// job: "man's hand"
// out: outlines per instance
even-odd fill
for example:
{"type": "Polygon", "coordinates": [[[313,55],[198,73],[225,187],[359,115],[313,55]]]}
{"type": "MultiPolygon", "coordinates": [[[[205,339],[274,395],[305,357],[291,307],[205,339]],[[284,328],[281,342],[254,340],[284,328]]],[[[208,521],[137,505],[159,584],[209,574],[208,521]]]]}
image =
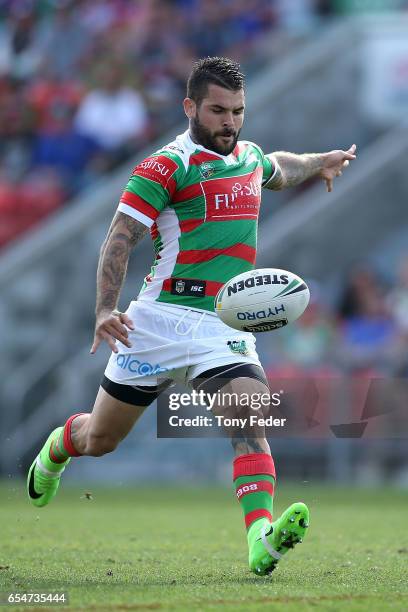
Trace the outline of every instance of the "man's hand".
{"type": "Polygon", "coordinates": [[[94,340],[90,353],[94,354],[102,341],[105,340],[114,353],[119,353],[115,343],[115,339],[119,341],[130,349],[132,345],[128,338],[128,330],[126,329],[134,330],[133,324],[130,318],[124,313],[114,310],[115,311],[101,312],[97,318],[96,322],[94,340]]]}
{"type": "Polygon", "coordinates": [[[325,180],[328,192],[331,192],[333,188],[333,179],[342,175],[342,169],[349,165],[349,161],[356,158],[355,152],[357,147],[354,143],[347,151],[335,150],[327,153],[321,154],[322,164],[322,168],[319,173],[320,177],[325,180]]]}
{"type": "Polygon", "coordinates": [[[355,160],[356,145],[354,144],[346,151],[340,150],[336,150],[325,153],[297,154],[282,151],[278,151],[270,154],[274,163],[275,170],[271,179],[264,184],[264,187],[274,190],[280,190],[289,187],[297,186],[306,180],[317,176],[325,180],[327,187],[327,191],[331,192],[333,188],[333,179],[342,174],[342,169],[348,165],[350,160],[355,160]]]}

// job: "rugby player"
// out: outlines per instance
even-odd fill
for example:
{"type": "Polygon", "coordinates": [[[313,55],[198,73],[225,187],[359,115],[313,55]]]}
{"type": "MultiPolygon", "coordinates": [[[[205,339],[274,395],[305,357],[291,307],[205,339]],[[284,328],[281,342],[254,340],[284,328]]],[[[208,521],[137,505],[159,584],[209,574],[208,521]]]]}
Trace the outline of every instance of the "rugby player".
{"type": "MultiPolygon", "coordinates": [[[[331,192],[334,179],[355,156],[356,147],[319,154],[265,153],[255,143],[238,140],[243,123],[245,106],[244,77],[238,64],[226,58],[213,57],[200,60],[195,64],[188,80],[184,109],[190,125],[184,133],[136,166],[123,194],[101,250],[97,274],[96,321],[92,355],[104,340],[112,350],[92,412],[71,415],[64,425],[52,431],[29,471],[27,484],[29,499],[37,507],[46,506],[56,494],[62,474],[72,457],[101,456],[114,450],[143,412],[173,380],[183,380],[194,388],[212,392],[226,390],[231,393],[268,393],[268,384],[257,354],[253,334],[230,329],[214,314],[214,297],[222,285],[235,275],[253,269],[255,264],[257,225],[262,188],[278,190],[297,185],[312,177],[321,177],[331,192]],[[117,306],[131,251],[149,231],[154,242],[155,260],[138,296],[124,312],[118,312],[117,306]]],[[[286,551],[302,540],[309,523],[309,509],[301,502],[293,504],[274,522],[272,512],[276,472],[266,437],[239,430],[230,437],[234,448],[233,477],[237,497],[243,509],[248,541],[250,570],[260,575],[270,573],[286,551]]]]}

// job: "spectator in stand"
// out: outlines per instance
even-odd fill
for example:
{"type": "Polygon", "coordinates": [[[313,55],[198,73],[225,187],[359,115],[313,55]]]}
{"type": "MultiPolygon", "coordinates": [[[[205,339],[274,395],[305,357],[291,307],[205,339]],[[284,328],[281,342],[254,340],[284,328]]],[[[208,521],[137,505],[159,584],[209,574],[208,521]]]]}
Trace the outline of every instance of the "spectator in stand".
{"type": "Polygon", "coordinates": [[[395,376],[408,377],[408,256],[405,255],[400,262],[397,281],[394,287],[388,296],[387,303],[395,322],[398,332],[398,336],[399,340],[398,345],[399,350],[397,353],[398,358],[395,370],[395,376]]]}
{"type": "MultiPolygon", "coordinates": [[[[406,414],[407,386],[393,377],[401,373],[402,353],[401,335],[395,315],[392,311],[391,300],[387,298],[384,284],[377,272],[367,266],[357,268],[346,286],[339,310],[342,319],[340,323],[341,341],[338,354],[339,362],[345,373],[351,376],[344,381],[349,395],[342,394],[342,402],[338,404],[344,406],[343,419],[353,423],[365,418],[368,422],[367,428],[371,435],[393,438],[406,427],[406,414]],[[378,419],[370,418],[379,415],[378,419]]],[[[372,440],[365,437],[365,457],[359,464],[355,474],[356,480],[366,484],[375,484],[384,468],[386,455],[384,447],[372,444],[372,440]]]]}
{"type": "Polygon", "coordinates": [[[358,265],[350,276],[349,280],[345,283],[344,290],[339,303],[339,314],[342,320],[348,320],[361,315],[368,311],[372,311],[377,310],[384,306],[385,287],[384,284],[369,266],[358,265]]]}
{"type": "Polygon", "coordinates": [[[69,105],[60,107],[58,124],[51,130],[38,130],[33,142],[32,160],[37,172],[54,169],[60,178],[60,183],[66,197],[71,197],[86,186],[97,177],[98,162],[101,150],[95,140],[83,134],[79,134],[72,124],[72,119],[75,111],[74,107],[69,105]]]}
{"type": "Polygon", "coordinates": [[[388,296],[388,304],[399,330],[406,336],[408,336],[408,257],[406,254],[400,261],[397,281],[394,288],[388,296]]]}
{"type": "Polygon", "coordinates": [[[361,267],[354,271],[346,287],[340,303],[339,312],[342,319],[341,332],[341,344],[339,354],[340,362],[346,371],[368,377],[391,372],[398,338],[396,326],[386,302],[384,285],[374,271],[367,267],[361,267]]]}
{"type": "Polygon", "coordinates": [[[181,117],[180,105],[174,105],[174,100],[184,95],[185,81],[191,69],[191,64],[197,56],[195,45],[196,41],[190,41],[189,34],[194,17],[191,6],[183,10],[178,9],[176,5],[168,0],[143,0],[139,6],[139,11],[132,16],[122,38],[125,42],[125,54],[134,63],[140,67],[145,96],[156,125],[160,128],[166,129],[181,117]]]}
{"type": "Polygon", "coordinates": [[[3,77],[0,81],[0,246],[19,233],[21,226],[18,193],[19,183],[30,168],[31,144],[33,132],[33,122],[23,94],[21,84],[14,79],[3,77]]]}
{"type": "Polygon", "coordinates": [[[0,114],[1,126],[0,159],[2,166],[0,181],[0,199],[5,207],[18,198],[24,210],[21,216],[13,209],[14,219],[4,224],[2,244],[42,215],[60,205],[62,198],[69,198],[93,179],[136,153],[146,140],[172,126],[181,116],[180,108],[172,102],[184,94],[184,83],[194,60],[203,55],[230,54],[243,61],[246,70],[262,65],[262,57],[270,55],[270,50],[263,46],[259,36],[274,26],[275,4],[267,0],[40,0],[0,1],[0,80],[0,114]],[[40,195],[36,204],[30,190],[35,189],[40,195]],[[98,71],[96,87],[93,75],[96,67],[98,71]]]}
{"type": "MultiPolygon", "coordinates": [[[[294,376],[301,377],[309,376],[322,377],[333,375],[336,370],[333,357],[333,349],[335,345],[337,334],[334,317],[322,303],[321,296],[318,285],[314,283],[309,283],[311,294],[311,300],[304,314],[293,324],[284,329],[280,335],[281,356],[283,363],[290,364],[289,368],[294,376]]],[[[283,368],[288,372],[288,364],[283,368]]]]}
{"type": "Polygon", "coordinates": [[[86,53],[91,43],[90,34],[82,23],[78,9],[78,3],[74,0],[58,0],[53,4],[54,10],[44,19],[40,20],[38,31],[38,43],[41,49],[43,61],[50,60],[50,67],[56,77],[77,79],[80,67],[82,58],[86,53]]]}
{"type": "Polygon", "coordinates": [[[52,171],[59,176],[61,185],[66,197],[72,196],[80,189],[87,185],[93,174],[88,172],[100,149],[95,141],[89,137],[78,133],[73,126],[73,119],[84,93],[84,88],[80,82],[56,76],[49,68],[48,64],[43,66],[36,80],[27,89],[26,96],[35,114],[37,130],[32,142],[32,162],[36,169],[37,174],[44,171],[48,174],[52,171]]]}
{"type": "Polygon", "coordinates": [[[268,343],[268,354],[273,355],[274,361],[266,370],[268,378],[273,381],[274,388],[281,388],[285,390],[286,396],[283,408],[284,414],[298,427],[309,429],[313,423],[326,421],[333,390],[333,379],[339,378],[340,372],[334,361],[334,349],[337,337],[335,319],[328,307],[324,305],[319,287],[316,282],[309,283],[311,294],[311,300],[305,312],[298,320],[279,331],[268,343]],[[271,351],[271,341],[275,341],[271,351]]]}
{"type": "Polygon", "coordinates": [[[103,0],[83,0],[79,4],[77,12],[80,22],[86,29],[91,36],[100,35],[104,35],[114,28],[119,18],[120,12],[125,12],[126,3],[120,2],[114,2],[103,0]]]}
{"type": "Polygon", "coordinates": [[[67,156],[67,145],[64,141],[62,126],[67,126],[66,114],[71,105],[76,108],[81,96],[80,89],[73,83],[66,83],[47,75],[28,85],[23,82],[4,77],[0,83],[0,160],[1,164],[0,187],[0,244],[2,245],[38,222],[42,218],[61,205],[64,197],[73,193],[71,179],[79,180],[81,176],[81,151],[78,140],[72,144],[70,152],[70,161],[75,164],[70,177],[66,177],[66,170],[60,160],[67,156]]]}
{"type": "Polygon", "coordinates": [[[60,131],[60,124],[65,122],[65,118],[69,108],[77,109],[84,95],[84,87],[79,79],[68,78],[62,74],[58,74],[52,67],[52,61],[50,58],[47,62],[43,62],[34,79],[27,83],[26,90],[26,96],[29,103],[35,114],[35,123],[37,131],[51,133],[60,131]]]}
{"type": "Polygon", "coordinates": [[[35,72],[41,62],[42,54],[38,41],[38,29],[34,14],[29,2],[12,3],[6,18],[0,26],[0,75],[9,75],[15,79],[24,80],[30,78],[35,72]]]}
{"type": "Polygon", "coordinates": [[[215,48],[218,48],[221,55],[227,54],[227,50],[238,42],[239,32],[236,21],[228,20],[228,7],[226,3],[218,0],[206,0],[205,2],[201,2],[200,9],[196,14],[189,33],[190,38],[189,41],[196,51],[198,56],[203,57],[210,55],[215,48]],[[224,27],[227,22],[230,27],[224,27]]]}
{"type": "Polygon", "coordinates": [[[32,166],[32,144],[35,138],[34,121],[34,114],[25,94],[24,84],[8,79],[3,79],[0,83],[0,238],[1,246],[30,227],[62,203],[63,193],[57,173],[48,171],[42,172],[32,166]]]}
{"type": "Polygon", "coordinates": [[[149,119],[145,104],[142,96],[135,88],[131,88],[126,82],[125,66],[120,62],[112,60],[108,63],[99,65],[99,86],[91,91],[85,96],[80,105],[74,121],[75,128],[80,135],[92,139],[103,152],[106,160],[106,169],[110,169],[134,153],[143,144],[147,141],[149,134],[149,119]]]}
{"type": "Polygon", "coordinates": [[[35,117],[25,95],[24,86],[20,81],[11,78],[3,77],[0,81],[0,165],[2,169],[2,175],[13,182],[17,182],[23,178],[31,164],[31,149],[32,141],[35,131],[35,117]]]}
{"type": "MultiPolygon", "coordinates": [[[[268,0],[236,0],[227,2],[226,11],[226,21],[231,24],[230,29],[233,36],[233,41],[228,44],[223,51],[224,55],[236,57],[248,70],[252,65],[256,65],[257,57],[261,55],[260,49],[263,39],[262,34],[273,28],[275,24],[276,14],[276,6],[268,0]]],[[[270,49],[266,54],[270,57],[270,49]]]]}

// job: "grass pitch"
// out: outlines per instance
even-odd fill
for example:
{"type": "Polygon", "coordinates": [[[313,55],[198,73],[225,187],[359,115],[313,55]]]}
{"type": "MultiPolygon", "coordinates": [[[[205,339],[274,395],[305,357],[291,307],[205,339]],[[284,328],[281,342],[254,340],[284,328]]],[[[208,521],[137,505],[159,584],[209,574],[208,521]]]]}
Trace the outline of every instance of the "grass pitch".
{"type": "Polygon", "coordinates": [[[24,484],[8,481],[0,489],[0,591],[30,591],[63,590],[69,593],[70,606],[59,606],[61,610],[222,610],[247,611],[283,610],[287,612],[302,610],[348,611],[408,611],[408,534],[407,493],[383,489],[371,491],[311,487],[305,483],[296,487],[279,485],[275,505],[275,516],[293,501],[305,501],[311,510],[311,525],[306,541],[287,554],[271,577],[258,577],[250,573],[247,566],[247,550],[241,510],[230,489],[139,488],[94,489],[90,500],[84,491],[64,486],[50,506],[38,510],[31,506],[25,496],[24,484]]]}

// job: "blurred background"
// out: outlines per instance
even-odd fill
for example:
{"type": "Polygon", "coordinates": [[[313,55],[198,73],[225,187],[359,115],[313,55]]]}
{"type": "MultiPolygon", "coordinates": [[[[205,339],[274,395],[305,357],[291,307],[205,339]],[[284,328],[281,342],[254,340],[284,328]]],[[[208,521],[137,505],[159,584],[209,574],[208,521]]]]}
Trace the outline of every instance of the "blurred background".
{"type": "MultiPolygon", "coordinates": [[[[304,317],[286,330],[257,336],[259,354],[271,378],[298,379],[316,385],[322,380],[341,380],[342,400],[338,422],[347,422],[360,411],[372,381],[386,381],[383,405],[391,405],[385,428],[376,427],[359,439],[340,439],[332,433],[323,438],[270,440],[279,475],[305,481],[351,482],[369,485],[385,482],[408,488],[407,420],[396,417],[395,405],[406,413],[405,393],[390,399],[389,389],[403,386],[408,374],[408,1],[399,0],[0,0],[0,392],[0,476],[21,476],[50,429],[64,422],[71,413],[91,410],[108,355],[106,347],[89,356],[94,324],[95,274],[99,249],[133,165],[186,128],[181,105],[192,61],[206,55],[226,55],[240,61],[247,76],[247,115],[242,137],[259,143],[267,151],[315,152],[358,145],[358,159],[336,183],[333,194],[327,194],[323,183],[309,183],[283,193],[264,193],[260,228],[258,265],[290,269],[309,281],[313,299],[304,317]]],[[[227,440],[156,440],[156,408],[152,405],[116,453],[99,459],[86,458],[72,462],[65,478],[87,482],[194,481],[230,482],[232,452],[227,440]]],[[[122,309],[136,295],[154,253],[146,239],[132,260],[121,300],[122,309]]],[[[330,396],[323,398],[328,411],[332,409],[330,396]]]]}

